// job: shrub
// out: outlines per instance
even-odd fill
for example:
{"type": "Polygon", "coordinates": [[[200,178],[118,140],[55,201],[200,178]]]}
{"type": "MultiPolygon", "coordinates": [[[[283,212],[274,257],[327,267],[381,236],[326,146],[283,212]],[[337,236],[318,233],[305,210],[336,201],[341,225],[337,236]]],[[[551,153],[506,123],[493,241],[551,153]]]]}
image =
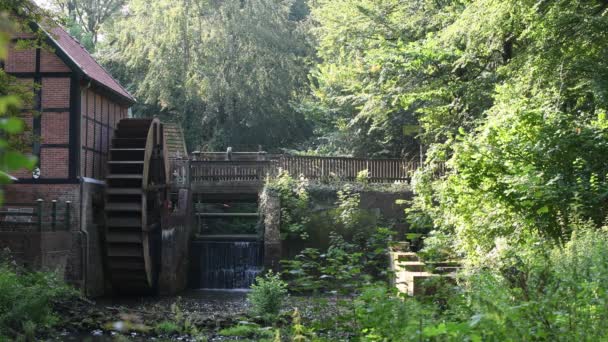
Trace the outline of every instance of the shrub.
{"type": "Polygon", "coordinates": [[[160,334],[169,335],[175,334],[180,332],[180,328],[176,323],[169,321],[162,321],[156,325],[154,329],[156,333],[160,334]]]}
{"type": "Polygon", "coordinates": [[[53,304],[58,301],[77,296],[77,292],[68,286],[53,273],[47,272],[30,272],[19,269],[3,261],[0,265],[0,335],[11,336],[26,333],[31,336],[37,329],[50,327],[59,321],[53,312],[53,304]]]}
{"type": "Polygon", "coordinates": [[[280,171],[279,175],[275,178],[269,181],[267,185],[268,189],[277,192],[280,198],[281,204],[281,239],[300,239],[304,240],[308,238],[308,233],[306,230],[306,225],[309,221],[309,196],[306,188],[308,184],[305,179],[297,180],[290,176],[288,172],[284,171],[280,171]]]}
{"type": "Polygon", "coordinates": [[[295,291],[310,292],[334,290],[343,293],[350,293],[363,286],[367,285],[374,279],[385,279],[387,275],[387,249],[393,233],[389,228],[377,228],[373,233],[365,235],[357,234],[351,243],[335,232],[330,232],[330,246],[324,254],[317,248],[306,248],[292,260],[283,260],[283,274],[290,282],[290,290],[295,291]]]}
{"type": "Polygon", "coordinates": [[[272,330],[268,329],[261,328],[254,324],[240,324],[232,327],[224,328],[217,333],[222,336],[232,337],[255,338],[264,338],[268,339],[272,338],[276,335],[272,330]]]}
{"type": "Polygon", "coordinates": [[[251,286],[251,292],[249,293],[247,298],[251,305],[251,311],[253,315],[258,316],[267,321],[271,321],[277,318],[283,301],[287,294],[287,284],[279,278],[281,276],[270,271],[263,277],[260,276],[256,278],[256,283],[251,286]]]}

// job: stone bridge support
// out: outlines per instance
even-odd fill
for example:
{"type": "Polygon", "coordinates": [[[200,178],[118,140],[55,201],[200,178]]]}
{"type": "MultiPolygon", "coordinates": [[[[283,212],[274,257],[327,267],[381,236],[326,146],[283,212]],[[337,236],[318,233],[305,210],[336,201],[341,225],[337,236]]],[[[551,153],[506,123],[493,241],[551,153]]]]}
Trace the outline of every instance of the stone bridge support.
{"type": "Polygon", "coordinates": [[[264,240],[264,265],[266,269],[278,270],[280,266],[279,260],[280,261],[282,252],[281,247],[280,224],[281,209],[280,196],[275,192],[266,188],[265,188],[260,197],[260,212],[263,218],[264,226],[264,232],[263,236],[264,240]]]}

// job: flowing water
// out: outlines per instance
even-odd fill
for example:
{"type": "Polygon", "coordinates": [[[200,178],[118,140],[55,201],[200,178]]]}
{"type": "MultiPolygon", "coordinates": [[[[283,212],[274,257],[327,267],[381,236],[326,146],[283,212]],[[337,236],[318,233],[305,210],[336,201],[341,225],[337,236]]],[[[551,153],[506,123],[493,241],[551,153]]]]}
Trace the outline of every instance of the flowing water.
{"type": "Polygon", "coordinates": [[[191,270],[189,276],[191,289],[247,289],[252,285],[256,277],[263,270],[263,244],[257,241],[194,241],[191,245],[191,260],[190,258],[191,270]]]}

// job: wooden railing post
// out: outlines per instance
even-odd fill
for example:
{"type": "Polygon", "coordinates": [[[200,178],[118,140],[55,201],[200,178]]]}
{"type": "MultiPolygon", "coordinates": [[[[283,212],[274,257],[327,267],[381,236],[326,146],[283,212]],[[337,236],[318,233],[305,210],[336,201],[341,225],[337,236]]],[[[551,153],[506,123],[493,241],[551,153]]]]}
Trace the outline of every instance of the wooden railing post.
{"type": "Polygon", "coordinates": [[[71,227],[71,221],[70,223],[71,217],[71,212],[70,214],[71,208],[71,201],[66,201],[65,218],[65,227],[67,231],[70,231],[71,227]]]}
{"type": "Polygon", "coordinates": [[[42,231],[43,209],[43,199],[37,199],[37,228],[40,233],[42,231]]]}
{"type": "Polygon", "coordinates": [[[52,200],[52,204],[51,219],[51,230],[54,231],[56,230],[56,218],[57,202],[56,200],[52,200]]]}

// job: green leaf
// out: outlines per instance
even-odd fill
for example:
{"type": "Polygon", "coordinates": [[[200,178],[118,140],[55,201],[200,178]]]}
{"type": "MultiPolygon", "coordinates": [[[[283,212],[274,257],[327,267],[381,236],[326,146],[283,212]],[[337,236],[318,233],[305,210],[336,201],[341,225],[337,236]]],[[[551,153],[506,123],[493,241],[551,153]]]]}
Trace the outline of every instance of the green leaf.
{"type": "Polygon", "coordinates": [[[6,119],[2,119],[0,122],[0,127],[5,131],[10,134],[14,134],[22,132],[24,125],[23,121],[20,119],[15,117],[11,117],[6,119]]]}
{"type": "Polygon", "coordinates": [[[540,214],[544,214],[549,212],[549,208],[548,206],[544,206],[540,208],[536,211],[540,216],[540,214]]]}
{"type": "Polygon", "coordinates": [[[8,171],[16,170],[25,168],[29,170],[33,169],[36,164],[37,159],[32,156],[26,156],[21,153],[14,151],[9,151],[4,154],[2,159],[3,161],[3,165],[6,169],[8,171]]]}

